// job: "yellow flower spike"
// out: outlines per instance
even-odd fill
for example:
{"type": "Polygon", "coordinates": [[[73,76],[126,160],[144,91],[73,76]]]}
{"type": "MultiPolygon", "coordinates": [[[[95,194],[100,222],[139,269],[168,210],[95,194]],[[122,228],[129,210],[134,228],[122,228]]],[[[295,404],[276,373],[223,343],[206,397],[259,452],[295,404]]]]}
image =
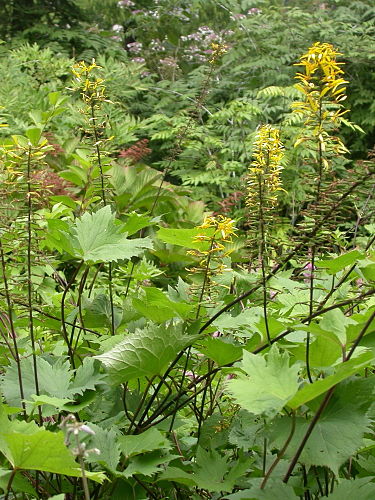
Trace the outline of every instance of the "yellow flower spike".
{"type": "Polygon", "coordinates": [[[335,131],[341,124],[341,116],[349,111],[344,109],[341,103],[346,99],[346,87],[347,81],[343,77],[344,72],[341,67],[345,63],[337,62],[337,58],[342,55],[329,43],[315,42],[295,65],[303,67],[304,72],[298,72],[295,78],[299,81],[294,87],[304,95],[304,102],[297,102],[292,105],[294,112],[300,113],[304,118],[304,124],[309,133],[295,141],[295,147],[305,141],[312,141],[319,146],[320,155],[329,155],[323,160],[319,160],[325,171],[331,167],[330,159],[343,153],[342,144],[335,131]]]}
{"type": "Polygon", "coordinates": [[[247,180],[248,192],[246,203],[250,207],[258,206],[261,201],[259,198],[259,183],[261,182],[263,189],[262,195],[264,199],[268,198],[271,206],[275,206],[277,199],[273,194],[277,191],[282,190],[281,183],[280,174],[283,169],[281,163],[284,153],[284,148],[280,139],[280,134],[278,129],[268,125],[264,125],[259,128],[255,142],[253,155],[254,159],[249,169],[248,182],[247,180]]]}
{"type": "Polygon", "coordinates": [[[214,43],[211,44],[212,52],[211,56],[208,63],[213,64],[218,61],[218,59],[224,55],[227,51],[228,46],[224,44],[214,43]]]}
{"type": "Polygon", "coordinates": [[[301,56],[300,61],[294,65],[304,66],[305,73],[297,73],[296,77],[301,83],[296,86],[299,90],[306,94],[318,91],[320,95],[336,96],[345,95],[346,89],[344,85],[348,82],[341,77],[344,73],[340,67],[344,64],[336,61],[337,57],[342,55],[340,52],[336,51],[332,44],[326,43],[316,42],[313,46],[308,49],[307,53],[301,56]]]}

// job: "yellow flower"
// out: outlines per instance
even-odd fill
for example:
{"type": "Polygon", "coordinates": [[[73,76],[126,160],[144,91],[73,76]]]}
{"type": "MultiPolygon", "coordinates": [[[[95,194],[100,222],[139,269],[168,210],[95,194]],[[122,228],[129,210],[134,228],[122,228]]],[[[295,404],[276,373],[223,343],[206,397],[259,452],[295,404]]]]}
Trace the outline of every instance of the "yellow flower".
{"type": "Polygon", "coordinates": [[[89,66],[83,61],[76,63],[72,68],[72,72],[79,86],[83,100],[86,104],[91,105],[101,101],[106,101],[104,80],[100,78],[94,77],[91,74],[94,70],[102,68],[96,64],[95,60],[94,58],[89,66]]]}
{"type": "Polygon", "coordinates": [[[300,62],[295,65],[304,67],[304,73],[297,73],[296,78],[301,82],[295,86],[306,96],[306,103],[296,103],[297,107],[300,112],[305,113],[310,110],[318,113],[320,109],[319,102],[323,97],[328,98],[337,103],[346,99],[346,89],[345,84],[349,83],[341,77],[344,73],[340,67],[345,63],[336,62],[336,58],[342,54],[334,49],[332,44],[316,42],[300,59],[300,62]]]}
{"type": "Polygon", "coordinates": [[[231,241],[231,237],[235,234],[236,230],[235,225],[235,221],[221,215],[216,216],[218,217],[210,216],[206,216],[203,223],[197,228],[205,229],[214,228],[215,232],[212,236],[208,236],[203,234],[199,234],[195,237],[195,241],[209,240],[218,236],[223,241],[231,241]]]}
{"type": "Polygon", "coordinates": [[[341,67],[344,63],[337,62],[337,57],[341,55],[331,44],[317,42],[300,58],[300,62],[295,64],[304,68],[304,73],[297,73],[296,78],[299,82],[295,86],[304,96],[304,101],[292,103],[293,111],[304,115],[305,132],[296,140],[295,147],[305,141],[312,141],[318,145],[324,169],[328,169],[330,165],[327,158],[323,158],[323,154],[331,157],[348,152],[339,137],[337,137],[336,130],[340,126],[342,116],[349,111],[342,106],[342,101],[346,99],[346,80],[342,77],[344,73],[341,67]]]}
{"type": "Polygon", "coordinates": [[[254,159],[249,168],[248,181],[247,198],[246,202],[249,207],[257,206],[261,203],[265,203],[274,207],[277,201],[276,192],[282,190],[281,184],[280,173],[283,168],[281,163],[284,153],[284,148],[280,140],[280,134],[278,129],[268,125],[264,125],[259,128],[256,138],[253,155],[254,159]]]}
{"type": "Polygon", "coordinates": [[[227,48],[228,48],[225,44],[213,43],[211,45],[212,51],[211,58],[210,56],[209,62],[210,64],[214,64],[218,59],[226,53],[227,53],[227,48]]]}

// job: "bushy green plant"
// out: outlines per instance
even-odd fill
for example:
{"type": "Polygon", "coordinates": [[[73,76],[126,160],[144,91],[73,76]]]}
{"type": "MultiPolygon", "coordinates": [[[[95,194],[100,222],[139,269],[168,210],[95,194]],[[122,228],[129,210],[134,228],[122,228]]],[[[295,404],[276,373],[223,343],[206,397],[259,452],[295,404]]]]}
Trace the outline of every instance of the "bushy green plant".
{"type": "MultiPolygon", "coordinates": [[[[27,98],[19,115],[17,102],[2,98],[0,173],[3,207],[0,218],[0,393],[0,485],[4,498],[103,498],[260,499],[341,498],[344,493],[369,500],[373,494],[373,387],[375,304],[374,224],[371,218],[374,165],[369,159],[348,178],[352,160],[336,130],[345,124],[340,103],[344,92],[334,47],[325,43],[315,44],[301,60],[313,63],[330,54],[311,71],[301,72],[299,90],[292,87],[292,67],[272,66],[282,47],[274,52],[267,70],[265,54],[248,61],[248,82],[244,77],[245,61],[229,66],[249,47],[214,45],[207,61],[194,71],[157,82],[157,75],[142,75],[143,63],[124,64],[109,58],[74,62],[72,77],[66,74],[67,59],[54,61],[51,51],[29,45],[5,55],[10,64],[6,87],[11,89],[11,71],[15,71],[15,96],[24,91],[27,98]],[[234,189],[243,192],[237,206],[244,219],[237,221],[230,203],[215,215],[202,200],[225,199],[234,189]],[[47,82],[49,63],[61,72],[47,82]],[[282,131],[263,123],[276,120],[282,131]],[[297,100],[297,113],[291,113],[290,105],[297,100]],[[43,62],[34,65],[32,53],[43,62]]],[[[217,24],[231,16],[248,28],[234,34],[241,41],[251,26],[259,26],[253,37],[264,49],[284,36],[281,31],[262,41],[268,23],[284,23],[276,2],[259,2],[251,14],[241,14],[253,4],[226,0],[222,5],[194,1],[191,8],[205,19],[212,10],[224,11],[217,24]]],[[[283,8],[289,23],[306,20],[318,13],[283,8]]],[[[143,2],[142,8],[158,11],[169,6],[169,2],[143,2]]],[[[299,61],[286,51],[284,63],[299,61]]]]}

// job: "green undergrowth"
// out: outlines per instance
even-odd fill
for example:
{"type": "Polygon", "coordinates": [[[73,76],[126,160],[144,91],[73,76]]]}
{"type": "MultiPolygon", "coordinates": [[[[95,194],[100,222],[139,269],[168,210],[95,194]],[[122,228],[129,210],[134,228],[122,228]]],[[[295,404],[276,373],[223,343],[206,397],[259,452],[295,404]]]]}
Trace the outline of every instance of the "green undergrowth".
{"type": "MultiPolygon", "coordinates": [[[[207,499],[268,500],[373,498],[375,470],[374,440],[375,277],[373,199],[374,161],[350,152],[344,140],[364,132],[347,111],[345,97],[351,93],[345,57],[330,44],[313,41],[294,58],[285,53],[288,81],[250,90],[213,110],[211,93],[224,91],[217,83],[224,66],[240,55],[243,45],[233,47],[219,40],[212,43],[208,59],[194,69],[194,91],[188,105],[170,113],[167,107],[138,117],[135,108],[163,96],[150,76],[142,76],[143,64],[101,57],[96,60],[53,57],[53,52],[31,45],[11,50],[0,63],[7,66],[1,100],[0,329],[0,488],[2,499],[207,499]],[[12,88],[12,73],[18,81],[17,89],[12,88]],[[282,107],[269,108],[281,98],[282,107]]],[[[165,78],[156,84],[167,87],[174,80],[165,78]]],[[[259,23],[265,14],[254,11],[259,23]]],[[[272,8],[266,16],[278,16],[272,8]]],[[[243,24],[256,22],[249,16],[243,24]]]]}

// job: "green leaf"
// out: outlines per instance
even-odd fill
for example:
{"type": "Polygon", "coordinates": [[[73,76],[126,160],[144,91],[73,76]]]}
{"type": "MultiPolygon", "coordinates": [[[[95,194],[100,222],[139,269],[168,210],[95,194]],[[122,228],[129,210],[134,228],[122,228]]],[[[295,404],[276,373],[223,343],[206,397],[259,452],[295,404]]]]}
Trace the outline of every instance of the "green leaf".
{"type": "Polygon", "coordinates": [[[120,452],[117,440],[117,433],[112,429],[104,429],[99,426],[92,423],[88,423],[89,427],[95,432],[95,435],[91,435],[87,438],[88,442],[87,448],[96,448],[101,451],[99,455],[93,453],[89,453],[85,460],[89,463],[96,463],[103,465],[111,471],[115,471],[120,460],[120,452]]]}
{"type": "Polygon", "coordinates": [[[315,264],[319,267],[326,268],[329,275],[330,274],[335,274],[343,269],[348,266],[354,264],[357,260],[364,259],[365,255],[357,250],[353,250],[340,256],[330,260],[321,260],[315,264]]]}
{"type": "Polygon", "coordinates": [[[251,479],[253,485],[250,489],[246,489],[227,496],[224,498],[230,500],[294,500],[298,500],[300,497],[296,495],[291,485],[283,483],[281,479],[275,479],[271,477],[268,481],[266,487],[263,489],[259,488],[263,479],[259,478],[251,479]]]}
{"type": "Polygon", "coordinates": [[[161,449],[168,450],[171,448],[171,444],[160,431],[153,427],[140,434],[120,436],[118,439],[118,444],[122,453],[127,457],[138,455],[143,453],[161,449]]]}
{"type": "Polygon", "coordinates": [[[137,456],[132,458],[128,466],[122,474],[126,478],[130,477],[135,474],[141,474],[145,476],[150,476],[160,471],[161,469],[160,465],[167,463],[178,456],[174,455],[162,455],[158,452],[155,452],[144,455],[137,456]]]}
{"type": "MultiPolygon", "coordinates": [[[[83,302],[84,318],[85,326],[91,328],[110,327],[112,322],[112,309],[110,300],[108,296],[104,294],[99,294],[92,300],[85,299],[83,302]]],[[[115,331],[122,321],[122,309],[114,305],[114,324],[115,331]]]]}
{"type": "MultiPolygon", "coordinates": [[[[313,465],[329,467],[337,476],[341,466],[362,447],[364,434],[369,431],[370,419],[367,412],[374,399],[374,376],[365,379],[355,378],[341,382],[335,390],[328,406],[318,421],[302,452],[299,461],[308,467],[313,465]]],[[[270,445],[281,448],[290,433],[291,417],[284,417],[273,422],[270,435],[270,445]]],[[[308,428],[312,419],[296,418],[295,432],[286,452],[286,458],[292,458],[308,428]]]]}
{"type": "Polygon", "coordinates": [[[123,232],[123,227],[115,223],[115,216],[108,205],[93,213],[85,213],[81,218],[77,219],[70,231],[69,235],[60,235],[62,244],[65,251],[77,258],[79,258],[91,264],[102,262],[111,262],[119,260],[131,259],[132,257],[141,255],[145,249],[152,249],[152,242],[150,237],[134,239],[129,239],[123,232]]]}
{"type": "Polygon", "coordinates": [[[259,322],[259,319],[262,313],[262,309],[259,307],[255,307],[250,309],[246,309],[236,316],[233,316],[229,313],[223,314],[218,318],[213,323],[217,329],[221,331],[229,329],[229,330],[246,329],[251,329],[255,328],[256,323],[259,322]]]}
{"type": "Polygon", "coordinates": [[[192,476],[196,485],[200,488],[215,492],[225,491],[230,492],[236,483],[236,480],[244,474],[252,461],[251,459],[239,460],[231,464],[229,457],[220,455],[216,450],[211,450],[207,451],[199,446],[197,453],[196,465],[192,476]]]}
{"type": "Polygon", "coordinates": [[[374,496],[375,488],[375,476],[369,477],[358,478],[354,480],[340,479],[338,486],[336,486],[333,493],[327,497],[331,500],[373,500],[374,496]]]}
{"type": "Polygon", "coordinates": [[[124,224],[123,231],[130,235],[134,234],[141,229],[148,227],[161,221],[159,217],[152,218],[151,216],[144,214],[139,214],[134,212],[126,215],[129,215],[124,224]]]}
{"type": "Polygon", "coordinates": [[[30,141],[31,145],[35,147],[37,147],[39,143],[41,137],[42,131],[40,128],[30,128],[25,131],[25,134],[30,141]]]}
{"type": "Polygon", "coordinates": [[[346,336],[346,328],[350,325],[356,323],[352,319],[344,315],[344,314],[340,309],[336,308],[336,309],[326,312],[323,317],[319,323],[319,327],[323,330],[334,333],[339,340],[341,345],[345,346],[347,341],[346,336]]]}
{"type": "Polygon", "coordinates": [[[71,396],[71,391],[69,390],[70,382],[73,373],[70,369],[70,362],[62,357],[57,359],[55,363],[52,365],[42,358],[38,358],[37,361],[38,378],[40,386],[40,391],[46,393],[51,396],[54,396],[58,398],[65,398],[71,396]]]}
{"type": "Polygon", "coordinates": [[[236,416],[235,416],[230,429],[228,437],[229,443],[237,447],[246,451],[249,450],[255,446],[258,439],[263,439],[261,432],[263,428],[263,423],[257,417],[245,410],[240,410],[236,416]]]}
{"type": "Polygon", "coordinates": [[[65,409],[65,405],[70,403],[74,401],[74,400],[69,399],[65,398],[60,398],[52,397],[45,395],[40,395],[38,396],[34,394],[31,397],[33,401],[24,401],[27,403],[32,404],[35,406],[44,405],[44,404],[52,406],[55,408],[61,409],[65,409]]]}
{"type": "Polygon", "coordinates": [[[125,339],[108,352],[95,357],[106,366],[109,376],[113,383],[123,383],[127,381],[145,376],[153,376],[162,373],[166,367],[176,356],[179,352],[193,342],[196,337],[184,335],[180,326],[166,326],[162,325],[158,326],[150,324],[145,330],[138,330],[133,334],[128,335],[125,339]]]}
{"type": "Polygon", "coordinates": [[[238,360],[242,357],[242,347],[226,341],[226,338],[218,338],[208,337],[203,340],[199,342],[198,350],[206,356],[211,359],[215,361],[218,366],[223,366],[238,360]]]}
{"type": "MultiPolygon", "coordinates": [[[[42,358],[38,356],[37,364],[39,387],[39,391],[41,395],[46,394],[49,396],[59,398],[70,398],[71,394],[69,390],[70,379],[73,373],[70,371],[69,362],[61,358],[58,359],[54,366],[42,358]]],[[[17,373],[17,366],[15,362],[11,362],[10,366],[8,366],[2,381],[2,391],[8,404],[15,406],[21,407],[21,401],[17,373]]],[[[25,400],[30,400],[32,395],[36,393],[33,363],[31,358],[21,359],[21,367],[24,395],[25,400]]]]}
{"type": "Polygon", "coordinates": [[[369,283],[373,283],[375,280],[375,262],[365,260],[358,265],[359,268],[361,273],[364,277],[369,283]]]}
{"type": "Polygon", "coordinates": [[[105,375],[100,373],[100,363],[92,357],[87,357],[83,359],[83,363],[77,370],[73,381],[69,386],[69,392],[72,394],[82,394],[88,390],[94,390],[98,384],[102,383],[105,378],[105,375]]]}
{"type": "Polygon", "coordinates": [[[145,297],[141,299],[135,298],[133,300],[133,304],[136,310],[147,318],[157,323],[160,323],[176,317],[184,318],[188,318],[190,313],[195,306],[181,302],[171,301],[160,289],[152,287],[143,287],[145,297]]]}
{"type": "MultiPolygon", "coordinates": [[[[12,490],[18,492],[22,492],[27,493],[36,497],[37,493],[31,485],[20,473],[16,473],[13,479],[12,484],[12,490]]],[[[0,487],[3,491],[7,491],[8,481],[13,471],[1,468],[0,469],[0,487]]]]}
{"type": "Polygon", "coordinates": [[[157,233],[157,237],[162,241],[169,244],[186,247],[192,249],[202,250],[209,246],[209,242],[195,241],[193,240],[200,234],[210,234],[209,230],[205,230],[199,228],[185,229],[165,228],[161,227],[157,233]]]}
{"type": "MultiPolygon", "coordinates": [[[[16,421],[10,421],[1,413],[0,440],[0,450],[11,464],[13,468],[29,470],[36,470],[49,472],[77,477],[81,477],[82,473],[79,465],[74,459],[73,455],[64,443],[64,436],[61,431],[55,432],[51,432],[44,429],[40,429],[34,422],[28,423],[16,421]]],[[[87,477],[101,483],[106,479],[102,472],[93,472],[85,471],[87,477]]]]}
{"type": "Polygon", "coordinates": [[[363,368],[371,364],[371,363],[374,358],[374,354],[371,352],[364,352],[357,357],[339,365],[335,374],[329,376],[323,379],[318,380],[311,384],[307,384],[300,390],[287,403],[290,408],[295,409],[329,390],[330,388],[354,374],[363,368]]]}
{"type": "Polygon", "coordinates": [[[243,352],[243,361],[239,366],[247,375],[240,374],[236,380],[230,380],[227,384],[227,389],[233,396],[236,402],[243,408],[254,414],[265,414],[270,416],[277,414],[298,390],[298,366],[294,365],[289,368],[289,358],[287,353],[280,353],[277,347],[274,344],[269,351],[267,359],[260,355],[255,355],[246,351],[243,352]]]}
{"type": "Polygon", "coordinates": [[[174,467],[168,466],[158,477],[158,481],[162,481],[164,480],[177,482],[191,487],[196,485],[192,474],[190,474],[181,469],[174,467]]]}
{"type": "MultiPolygon", "coordinates": [[[[342,347],[336,336],[331,332],[327,332],[321,329],[316,325],[312,324],[306,327],[299,327],[301,330],[313,332],[317,338],[310,343],[310,349],[309,353],[310,367],[320,369],[330,367],[338,361],[342,359],[342,347]]],[[[306,358],[306,344],[304,342],[295,347],[291,346],[290,350],[295,358],[301,361],[305,362],[306,358]]]]}

